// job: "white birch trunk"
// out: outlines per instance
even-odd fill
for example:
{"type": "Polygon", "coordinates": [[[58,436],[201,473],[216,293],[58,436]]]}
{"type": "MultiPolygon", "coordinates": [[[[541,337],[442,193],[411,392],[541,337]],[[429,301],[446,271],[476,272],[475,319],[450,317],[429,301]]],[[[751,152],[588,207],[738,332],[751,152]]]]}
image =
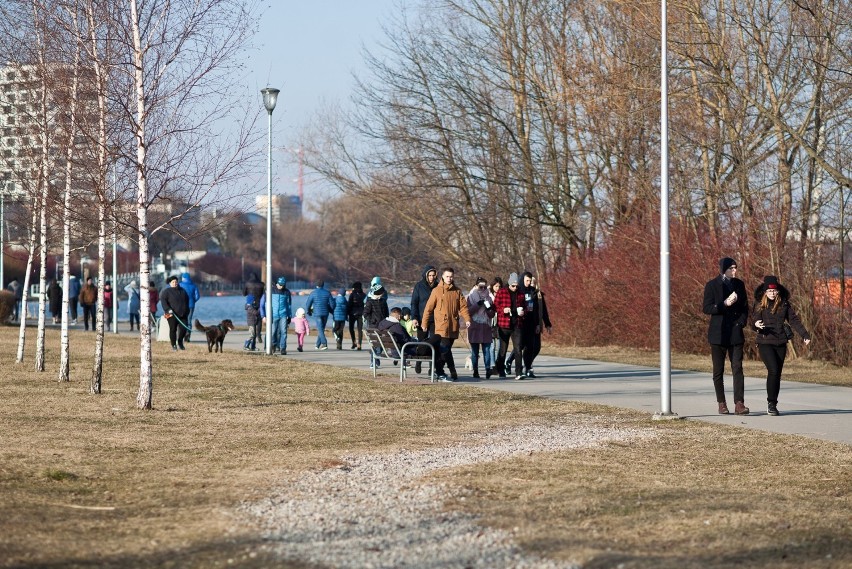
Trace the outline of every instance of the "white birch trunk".
{"type": "MultiPolygon", "coordinates": [[[[106,123],[106,81],[98,47],[93,3],[89,1],[86,6],[86,12],[91,50],[90,56],[93,63],[97,85],[98,115],[98,172],[96,178],[96,194],[98,201],[98,275],[99,279],[97,304],[96,337],[90,389],[91,394],[100,394],[102,390],[104,329],[104,300],[106,233],[106,188],[107,146],[106,123]]],[[[113,291],[114,299],[118,291],[113,291]]]]}
{"type": "Polygon", "coordinates": [[[26,339],[26,319],[28,312],[28,296],[37,234],[38,206],[38,199],[32,199],[32,213],[30,227],[30,239],[28,249],[27,262],[23,282],[22,301],[18,346],[16,358],[16,363],[23,363],[26,339]]]}
{"type": "Polygon", "coordinates": [[[39,212],[39,226],[40,238],[39,242],[40,260],[39,282],[40,286],[36,351],[35,360],[35,370],[42,373],[45,369],[45,317],[47,296],[46,275],[46,266],[48,250],[47,239],[47,204],[49,188],[49,172],[48,165],[49,153],[47,133],[42,134],[42,158],[43,162],[42,173],[42,183],[39,212]]]}
{"type": "MultiPolygon", "coordinates": [[[[71,227],[71,210],[73,177],[73,165],[75,157],[75,138],[76,130],[80,57],[80,42],[76,39],[69,105],[69,119],[67,139],[65,174],[65,183],[63,204],[63,277],[62,310],[60,352],[60,363],[58,381],[63,382],[70,382],[70,356],[68,328],[69,324],[69,291],[70,269],[71,227]]],[[[73,23],[76,32],[78,27],[77,22],[77,11],[73,15],[73,23]]]]}
{"type": "MultiPolygon", "coordinates": [[[[144,283],[142,290],[147,292],[147,283],[150,278],[147,215],[146,142],[145,133],[146,115],[145,88],[143,70],[143,56],[137,0],[128,0],[131,13],[131,24],[133,39],[134,81],[136,100],[136,130],[135,134],[136,146],[137,199],[136,203],[140,274],[140,283],[144,283]]],[[[139,388],[137,396],[137,406],[142,409],[152,409],[152,359],[150,329],[148,316],[149,302],[147,294],[141,294],[140,303],[140,311],[147,317],[140,324],[140,365],[139,388]]]]}

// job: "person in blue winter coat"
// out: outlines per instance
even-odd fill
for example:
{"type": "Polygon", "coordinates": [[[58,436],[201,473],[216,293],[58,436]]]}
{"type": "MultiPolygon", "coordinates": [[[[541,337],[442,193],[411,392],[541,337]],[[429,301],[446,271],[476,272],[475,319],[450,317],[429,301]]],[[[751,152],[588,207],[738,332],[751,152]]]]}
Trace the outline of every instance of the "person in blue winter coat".
{"type": "Polygon", "coordinates": [[[70,275],[68,288],[70,319],[71,323],[77,323],[78,315],[78,301],[81,288],[81,284],[75,275],[70,275]]]}
{"type": "MultiPolygon", "coordinates": [[[[196,285],[191,280],[189,273],[183,272],[181,278],[180,287],[186,291],[189,298],[189,310],[190,310],[187,322],[192,322],[194,315],[194,308],[200,297],[200,293],[196,285]]],[[[191,330],[186,331],[185,341],[190,341],[191,330]]]]}
{"type": "Polygon", "coordinates": [[[334,300],[335,304],[333,311],[333,334],[336,341],[337,350],[342,350],[343,336],[345,328],[348,310],[348,304],[346,298],[346,290],[341,288],[334,300]]]}
{"type": "Polygon", "coordinates": [[[272,318],[272,329],[273,333],[272,342],[272,353],[278,353],[281,355],[286,355],[288,328],[293,315],[292,308],[292,293],[286,286],[286,281],[285,277],[279,277],[276,282],[272,290],[272,300],[271,304],[272,318]]]}
{"type": "Polygon", "coordinates": [[[250,337],[245,341],[243,349],[247,351],[255,351],[258,337],[262,339],[262,325],[266,318],[266,314],[265,310],[266,304],[266,298],[264,293],[259,298],[250,293],[246,298],[245,308],[247,317],[247,323],[249,330],[250,337]]]}
{"type": "Polygon", "coordinates": [[[306,307],[306,314],[314,316],[317,330],[317,339],[315,348],[318,350],[328,350],[327,341],[325,334],[325,328],[329,314],[335,309],[335,303],[330,292],[324,288],[324,281],[319,281],[314,289],[308,297],[306,307]]]}

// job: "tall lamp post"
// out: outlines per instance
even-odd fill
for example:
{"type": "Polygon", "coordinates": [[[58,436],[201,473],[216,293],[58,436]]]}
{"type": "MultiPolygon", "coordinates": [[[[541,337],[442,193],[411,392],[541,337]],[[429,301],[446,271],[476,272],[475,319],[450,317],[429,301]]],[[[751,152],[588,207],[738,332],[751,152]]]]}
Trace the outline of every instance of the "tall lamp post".
{"type": "Polygon", "coordinates": [[[272,182],[272,141],[271,136],[272,114],[277,102],[277,98],[280,90],[275,88],[267,87],[261,90],[264,106],[268,113],[268,125],[267,198],[267,211],[266,286],[266,299],[265,308],[267,320],[266,325],[266,355],[272,355],[272,318],[271,314],[272,308],[271,294],[272,290],[272,194],[271,186],[272,182]]]}

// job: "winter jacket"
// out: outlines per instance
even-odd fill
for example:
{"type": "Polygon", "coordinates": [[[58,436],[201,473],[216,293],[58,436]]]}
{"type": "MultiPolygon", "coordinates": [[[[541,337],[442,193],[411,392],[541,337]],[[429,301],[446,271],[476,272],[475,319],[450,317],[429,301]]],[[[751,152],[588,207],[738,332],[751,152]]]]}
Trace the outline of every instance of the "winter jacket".
{"type": "Polygon", "coordinates": [[[368,294],[363,311],[363,316],[365,324],[368,329],[373,329],[377,328],[380,322],[389,316],[389,310],[384,289],[380,288],[374,293],[368,294]]]}
{"type": "Polygon", "coordinates": [[[378,330],[388,330],[397,345],[400,349],[406,343],[415,340],[405,329],[399,321],[395,319],[387,318],[378,323],[378,330]]]}
{"type": "Polygon", "coordinates": [[[429,328],[430,322],[434,322],[434,332],[444,338],[458,338],[459,332],[459,319],[460,315],[466,322],[471,322],[471,317],[468,311],[467,302],[461,290],[453,284],[448,286],[442,281],[433,289],[424,309],[421,328],[425,330],[429,328]]]}
{"type": "Polygon", "coordinates": [[[350,320],[356,320],[362,317],[364,312],[364,306],[366,298],[366,295],[362,289],[354,289],[353,290],[349,297],[347,304],[347,314],[350,320]]]}
{"type": "Polygon", "coordinates": [[[81,284],[78,278],[74,275],[70,275],[69,280],[68,288],[69,298],[75,298],[79,296],[81,287],[81,284]]]}
{"type": "Polygon", "coordinates": [[[127,285],[124,290],[128,295],[128,314],[134,314],[140,312],[140,293],[139,288],[131,285],[127,285]]]}
{"type": "Polygon", "coordinates": [[[179,286],[176,287],[168,286],[160,292],[160,303],[166,315],[172,312],[188,326],[186,320],[189,314],[189,299],[185,290],[179,286]]]}
{"type": "Polygon", "coordinates": [[[291,319],[294,326],[294,331],[298,334],[310,334],[310,327],[308,319],[303,316],[298,316],[291,319]]]}
{"type": "Polygon", "coordinates": [[[62,305],[62,290],[61,286],[57,281],[53,280],[50,283],[47,288],[46,293],[49,305],[49,310],[54,317],[59,317],[62,305]]]}
{"type": "Polygon", "coordinates": [[[254,307],[254,302],[255,298],[253,294],[246,297],[246,302],[245,307],[248,326],[253,326],[262,320],[266,315],[266,298],[265,294],[262,294],[259,299],[257,308],[254,307]]]}
{"type": "Polygon", "coordinates": [[[154,285],[151,285],[149,289],[149,309],[152,314],[156,315],[157,311],[157,306],[159,303],[159,293],[154,285]]]}
{"type": "Polygon", "coordinates": [[[492,342],[491,320],[495,313],[494,302],[492,297],[487,288],[481,291],[476,285],[470,292],[466,300],[468,311],[471,316],[471,325],[468,331],[468,341],[473,344],[487,344],[492,342]]]}
{"type": "Polygon", "coordinates": [[[292,294],[290,290],[285,287],[279,290],[277,286],[273,286],[272,291],[272,296],[271,309],[273,321],[277,321],[283,318],[286,319],[293,317],[292,304],[292,294]]]}
{"type": "Polygon", "coordinates": [[[546,304],[543,293],[539,290],[534,288],[529,288],[524,290],[524,301],[525,311],[523,323],[524,327],[528,332],[534,333],[537,326],[539,335],[545,328],[550,328],[551,324],[546,304]]]}
{"type": "Polygon", "coordinates": [[[85,305],[94,305],[97,301],[97,287],[92,284],[86,283],[82,288],[79,295],[79,300],[80,304],[85,305]]]}
{"type": "Polygon", "coordinates": [[[784,287],[779,285],[779,304],[777,310],[773,313],[771,307],[761,309],[760,304],[766,290],[765,284],[761,284],[755,291],[755,299],[751,315],[752,327],[757,333],[756,344],[785,345],[788,340],[782,326],[787,321],[795,331],[804,339],[810,340],[810,336],[797,314],[789,302],[789,291],[784,287]],[[759,330],[753,323],[763,320],[764,328],[759,330]]]}
{"type": "Polygon", "coordinates": [[[319,317],[328,316],[334,309],[334,302],[330,292],[321,286],[317,286],[308,297],[305,309],[307,314],[319,317]]]}
{"type": "Polygon", "coordinates": [[[113,306],[113,296],[114,292],[111,287],[107,289],[105,285],[104,292],[104,308],[108,310],[112,310],[113,306]]]}
{"type": "Polygon", "coordinates": [[[426,305],[433,290],[438,283],[440,279],[436,277],[431,286],[426,279],[428,271],[438,271],[434,266],[428,265],[423,268],[420,282],[418,281],[413,290],[410,304],[412,320],[421,321],[424,313],[426,305]]]}
{"type": "Polygon", "coordinates": [[[345,294],[345,290],[341,290],[338,295],[334,298],[333,319],[335,321],[347,321],[348,305],[345,294]]]}
{"type": "Polygon", "coordinates": [[[523,326],[525,315],[518,315],[517,307],[524,307],[524,295],[519,291],[512,291],[507,287],[501,287],[498,291],[495,300],[495,308],[497,312],[497,324],[498,328],[509,329],[519,328],[523,326]],[[509,308],[510,312],[506,315],[505,308],[509,308]]]}
{"type": "Polygon", "coordinates": [[[256,273],[251,273],[247,281],[243,292],[243,296],[253,295],[258,298],[261,295],[265,292],[265,283],[262,281],[260,281],[256,273]]]}
{"type": "Polygon", "coordinates": [[[708,340],[710,344],[726,346],[744,344],[744,334],[743,329],[747,322],[748,316],[748,307],[747,294],[744,284],[740,279],[734,278],[725,283],[721,274],[704,285],[703,312],[711,316],[708,331],[708,340]],[[724,305],[724,301],[732,292],[737,292],[737,301],[729,307],[724,305]]]}
{"type": "Polygon", "coordinates": [[[189,273],[184,272],[182,275],[179,285],[182,288],[188,293],[190,311],[192,310],[197,302],[200,298],[200,293],[196,285],[191,280],[189,273]]]}

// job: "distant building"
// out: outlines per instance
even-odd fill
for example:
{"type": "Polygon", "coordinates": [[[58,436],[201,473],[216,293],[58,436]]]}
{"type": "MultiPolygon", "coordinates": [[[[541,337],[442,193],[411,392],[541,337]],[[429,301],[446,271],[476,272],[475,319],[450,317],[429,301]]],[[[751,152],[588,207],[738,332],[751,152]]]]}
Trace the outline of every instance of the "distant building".
{"type": "MultiPolygon", "coordinates": [[[[298,195],[272,195],[272,221],[277,223],[279,222],[296,221],[302,219],[302,203],[298,195]]],[[[267,214],[267,195],[260,195],[256,197],[256,213],[265,219],[267,214]]]]}

